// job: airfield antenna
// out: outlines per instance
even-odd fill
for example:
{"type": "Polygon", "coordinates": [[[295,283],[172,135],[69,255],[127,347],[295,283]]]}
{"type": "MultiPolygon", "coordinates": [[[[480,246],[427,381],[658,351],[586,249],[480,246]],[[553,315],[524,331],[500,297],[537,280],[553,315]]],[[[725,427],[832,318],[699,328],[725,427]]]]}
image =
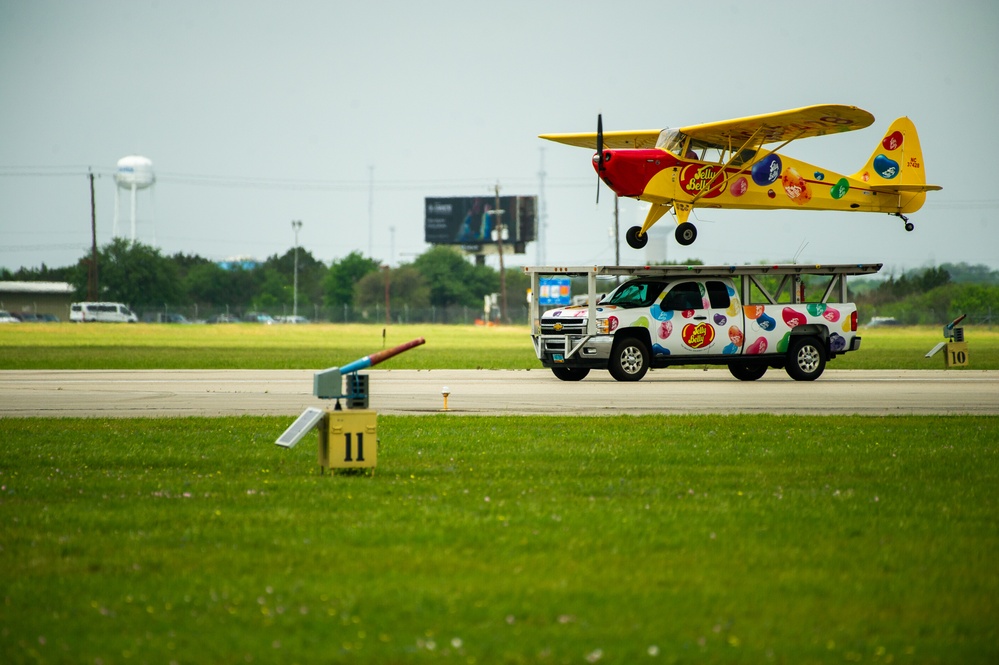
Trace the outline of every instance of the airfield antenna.
{"type": "MultiPolygon", "coordinates": [[[[152,162],[148,158],[136,155],[131,155],[122,158],[118,161],[114,178],[116,185],[116,193],[113,226],[113,235],[118,237],[118,225],[120,206],[120,197],[122,190],[131,192],[130,209],[131,230],[130,237],[133,243],[136,239],[137,203],[137,191],[150,188],[155,184],[155,176],[153,171],[152,162]]],[[[151,211],[150,217],[152,220],[152,206],[150,206],[151,211]]]]}
{"type": "Polygon", "coordinates": [[[545,149],[540,147],[540,160],[539,183],[538,222],[536,244],[536,264],[540,266],[545,264],[545,233],[547,212],[544,186],[546,175],[544,159],[545,155],[545,149]]]}

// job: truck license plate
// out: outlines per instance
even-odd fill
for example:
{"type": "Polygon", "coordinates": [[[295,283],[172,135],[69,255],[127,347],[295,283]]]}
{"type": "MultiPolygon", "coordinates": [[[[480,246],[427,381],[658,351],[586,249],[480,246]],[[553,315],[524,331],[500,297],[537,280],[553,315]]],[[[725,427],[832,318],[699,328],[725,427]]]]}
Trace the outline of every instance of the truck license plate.
{"type": "Polygon", "coordinates": [[[553,354],[553,361],[556,363],[564,363],[564,358],[563,354],[553,354]]]}

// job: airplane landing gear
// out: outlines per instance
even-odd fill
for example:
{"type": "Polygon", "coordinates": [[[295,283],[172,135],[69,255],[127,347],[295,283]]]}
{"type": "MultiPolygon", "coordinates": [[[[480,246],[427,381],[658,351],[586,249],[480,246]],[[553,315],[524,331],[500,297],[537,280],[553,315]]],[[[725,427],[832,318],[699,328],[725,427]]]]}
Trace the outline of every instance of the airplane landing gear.
{"type": "Polygon", "coordinates": [[[907,232],[910,232],[914,230],[914,224],[909,221],[908,217],[900,213],[890,213],[902,219],[904,223],[904,227],[907,232]]]}
{"type": "Polygon", "coordinates": [[[695,226],[687,221],[678,225],[675,232],[675,237],[678,243],[685,246],[692,244],[696,238],[697,234],[695,226]]]}
{"type": "Polygon", "coordinates": [[[648,233],[641,234],[641,227],[637,226],[632,226],[626,233],[626,240],[629,246],[635,249],[642,249],[648,244],[648,233]]]}

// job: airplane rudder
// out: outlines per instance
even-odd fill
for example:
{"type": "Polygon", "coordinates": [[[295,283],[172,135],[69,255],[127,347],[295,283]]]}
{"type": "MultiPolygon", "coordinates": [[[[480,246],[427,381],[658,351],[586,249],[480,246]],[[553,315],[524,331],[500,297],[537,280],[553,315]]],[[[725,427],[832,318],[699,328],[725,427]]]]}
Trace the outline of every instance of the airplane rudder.
{"type": "Polygon", "coordinates": [[[878,184],[902,183],[909,184],[925,184],[925,174],[921,149],[915,126],[909,118],[903,116],[895,120],[886,131],[863,169],[856,175],[863,181],[878,184]]]}

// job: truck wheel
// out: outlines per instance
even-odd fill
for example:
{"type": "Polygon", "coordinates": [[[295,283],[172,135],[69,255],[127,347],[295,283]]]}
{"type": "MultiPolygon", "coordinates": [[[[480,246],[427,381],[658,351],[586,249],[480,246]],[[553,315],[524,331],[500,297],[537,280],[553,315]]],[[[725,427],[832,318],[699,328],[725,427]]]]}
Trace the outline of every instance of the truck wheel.
{"type": "Polygon", "coordinates": [[[649,368],[650,360],[650,355],[646,344],[638,338],[628,337],[615,343],[610,357],[608,369],[613,377],[619,381],[637,381],[644,377],[649,368]]]}
{"type": "Polygon", "coordinates": [[[823,373],[825,364],[825,356],[821,343],[817,338],[809,336],[803,336],[792,339],[788,349],[785,368],[790,377],[798,381],[811,381],[816,379],[823,373]]]}
{"type": "Polygon", "coordinates": [[[760,379],[766,372],[768,368],[767,365],[758,363],[729,363],[728,368],[733,376],[741,381],[754,381],[760,379]]]}
{"type": "Polygon", "coordinates": [[[559,379],[563,381],[579,381],[585,378],[589,372],[589,368],[554,367],[551,367],[553,374],[559,379]]]}

